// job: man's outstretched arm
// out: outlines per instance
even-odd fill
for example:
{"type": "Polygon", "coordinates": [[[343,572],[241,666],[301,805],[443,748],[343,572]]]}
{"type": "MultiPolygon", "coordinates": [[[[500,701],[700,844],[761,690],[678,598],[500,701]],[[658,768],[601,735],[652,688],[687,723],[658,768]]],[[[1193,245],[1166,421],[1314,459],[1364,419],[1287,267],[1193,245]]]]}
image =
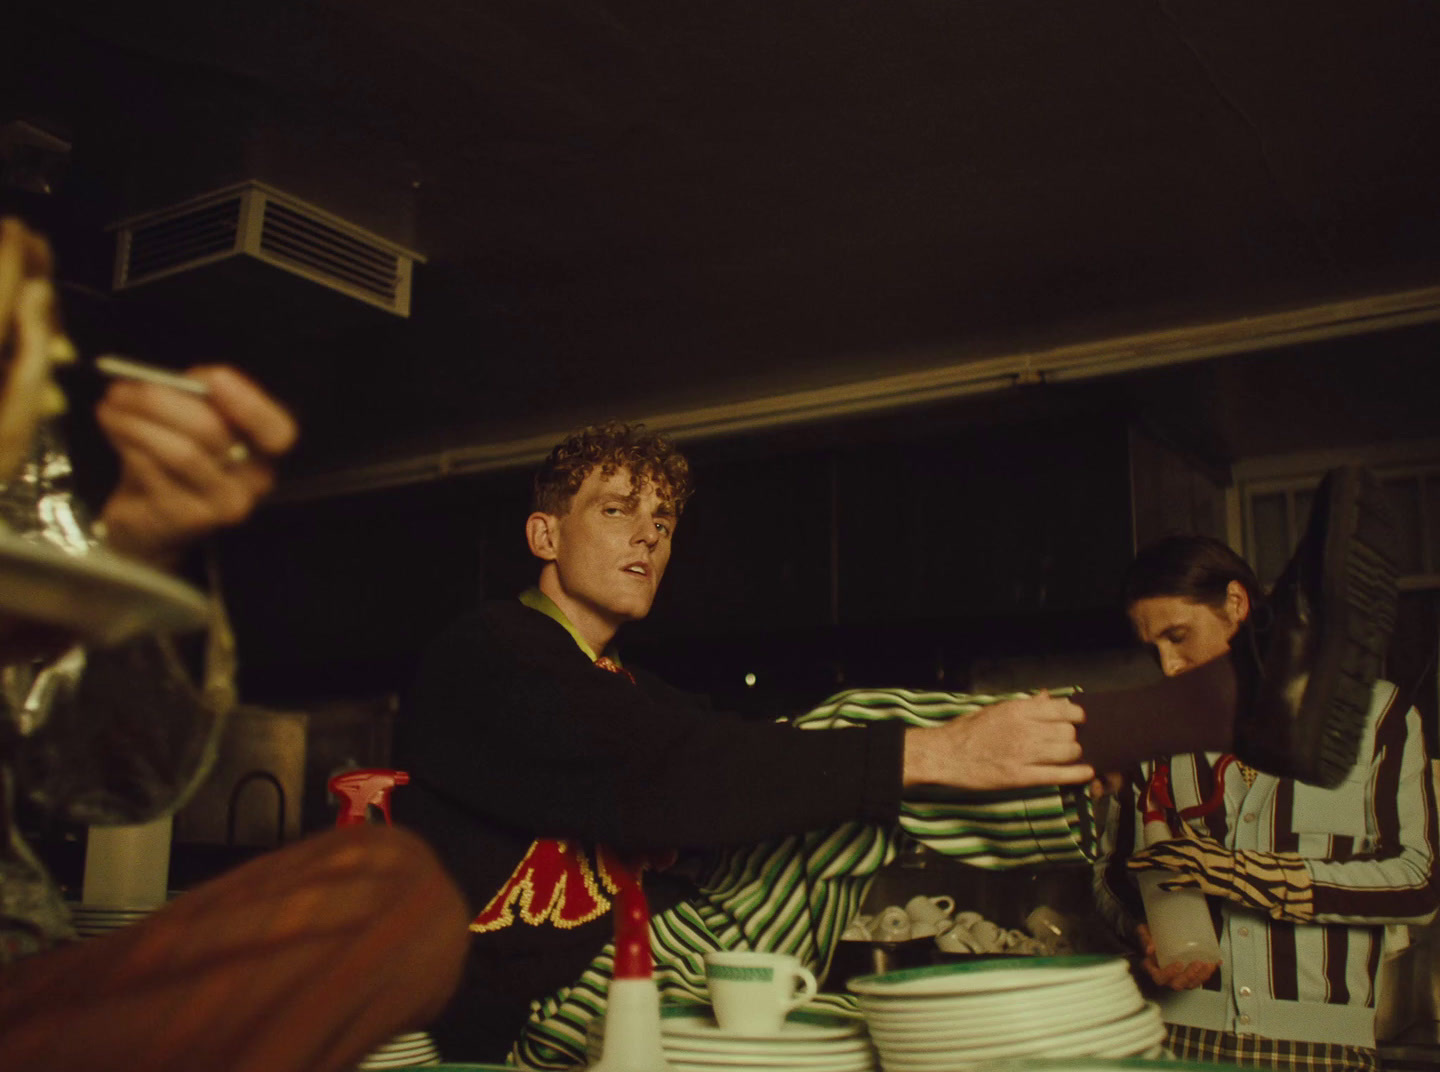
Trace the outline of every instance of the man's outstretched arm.
{"type": "Polygon", "coordinates": [[[933,728],[912,728],[906,731],[902,782],[905,787],[929,784],[969,790],[1011,789],[1087,783],[1096,777],[1093,767],[1081,761],[1082,750],[1076,738],[1076,725],[1084,721],[1084,712],[1071,701],[1041,692],[1035,696],[1008,700],[983,707],[933,728]]]}

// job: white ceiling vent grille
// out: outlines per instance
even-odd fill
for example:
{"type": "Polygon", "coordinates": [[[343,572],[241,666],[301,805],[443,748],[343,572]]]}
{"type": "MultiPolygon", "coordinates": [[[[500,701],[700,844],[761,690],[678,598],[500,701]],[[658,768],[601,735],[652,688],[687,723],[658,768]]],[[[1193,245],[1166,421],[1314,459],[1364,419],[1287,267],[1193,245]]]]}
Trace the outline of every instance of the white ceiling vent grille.
{"type": "Polygon", "coordinates": [[[249,256],[401,316],[409,316],[412,265],[423,257],[261,182],[247,182],[118,223],[114,287],[123,290],[232,257],[249,256]]]}

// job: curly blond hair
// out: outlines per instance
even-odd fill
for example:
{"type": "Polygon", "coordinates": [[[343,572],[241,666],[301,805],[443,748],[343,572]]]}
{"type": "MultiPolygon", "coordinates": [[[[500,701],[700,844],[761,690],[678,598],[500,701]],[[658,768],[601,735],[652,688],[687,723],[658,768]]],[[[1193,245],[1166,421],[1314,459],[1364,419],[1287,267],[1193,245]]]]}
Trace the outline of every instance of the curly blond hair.
{"type": "Polygon", "coordinates": [[[557,515],[567,513],[574,496],[590,473],[598,468],[603,478],[623,469],[629,469],[633,491],[651,483],[662,501],[668,502],[678,518],[693,491],[689,463],[666,435],[648,431],[642,423],[631,424],[611,421],[576,430],[554,447],[538,469],[533,480],[532,511],[557,515]]]}

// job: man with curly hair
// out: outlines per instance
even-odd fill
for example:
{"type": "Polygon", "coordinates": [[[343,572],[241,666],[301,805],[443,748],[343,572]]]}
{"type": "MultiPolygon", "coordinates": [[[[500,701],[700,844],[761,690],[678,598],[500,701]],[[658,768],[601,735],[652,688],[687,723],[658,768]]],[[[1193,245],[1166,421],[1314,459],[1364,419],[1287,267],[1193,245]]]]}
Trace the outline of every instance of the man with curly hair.
{"type": "Polygon", "coordinates": [[[1079,762],[1072,723],[1082,716],[1066,700],[1042,698],[1001,705],[947,733],[886,723],[847,733],[812,733],[720,715],[641,670],[622,666],[613,642],[620,627],[647,615],[669,562],[675,532],[691,490],[690,466],[665,436],[613,422],[583,429],[560,443],[539,468],[525,534],[541,566],[537,585],[514,600],[488,602],[453,625],[430,649],[397,732],[397,756],[413,781],[395,800],[397,816],[433,842],[474,903],[472,954],[461,992],[434,1031],[446,1057],[498,1059],[519,1035],[535,1000],[575,982],[608,940],[618,852],[649,855],[646,890],[656,915],[694,895],[693,870],[670,866],[677,850],[743,844],[847,822],[894,823],[901,779],[985,788],[1088,782],[1094,771],[1079,762]]]}
{"type": "Polygon", "coordinates": [[[497,1060],[511,1050],[524,1066],[562,1068],[584,1060],[586,1027],[603,1011],[609,972],[612,898],[629,873],[645,868],[657,977],[666,998],[705,1000],[703,954],[708,949],[758,948],[793,953],[822,968],[874,875],[907,835],[982,866],[1009,867],[1090,856],[1094,839],[1084,787],[1096,776],[1158,751],[1230,750],[1251,724],[1236,721],[1240,684],[1230,659],[1154,687],[1166,695],[1096,694],[1077,704],[1045,693],[1005,698],[884,690],[846,692],[790,724],[761,723],[721,714],[620,660],[613,641],[624,624],[649,614],[691,486],[688,464],[667,439],[638,427],[610,424],[583,429],[556,446],[537,473],[525,537],[541,565],[538,583],[515,600],[488,602],[450,627],[429,649],[397,731],[397,760],[412,779],[393,804],[399,819],[429,839],[472,902],[471,951],[461,989],[433,1031],[448,1060],[497,1060]],[[1155,724],[1156,703],[1204,714],[1155,724]],[[959,807],[935,802],[935,790],[963,800],[959,807]]]}

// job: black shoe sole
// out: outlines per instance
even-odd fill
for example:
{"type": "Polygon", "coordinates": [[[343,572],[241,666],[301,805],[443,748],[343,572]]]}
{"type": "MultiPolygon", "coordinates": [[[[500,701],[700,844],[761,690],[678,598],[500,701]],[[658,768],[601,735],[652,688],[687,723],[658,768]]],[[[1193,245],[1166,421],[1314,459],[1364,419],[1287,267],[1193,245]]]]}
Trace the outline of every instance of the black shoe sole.
{"type": "Polygon", "coordinates": [[[1356,762],[1370,709],[1372,687],[1379,675],[1396,619],[1399,534],[1386,505],[1382,487],[1370,472],[1352,465],[1332,472],[1328,500],[1321,584],[1324,598],[1324,618],[1312,672],[1297,710],[1293,739],[1297,747],[1297,778],[1331,789],[1344,781],[1356,762]]]}

